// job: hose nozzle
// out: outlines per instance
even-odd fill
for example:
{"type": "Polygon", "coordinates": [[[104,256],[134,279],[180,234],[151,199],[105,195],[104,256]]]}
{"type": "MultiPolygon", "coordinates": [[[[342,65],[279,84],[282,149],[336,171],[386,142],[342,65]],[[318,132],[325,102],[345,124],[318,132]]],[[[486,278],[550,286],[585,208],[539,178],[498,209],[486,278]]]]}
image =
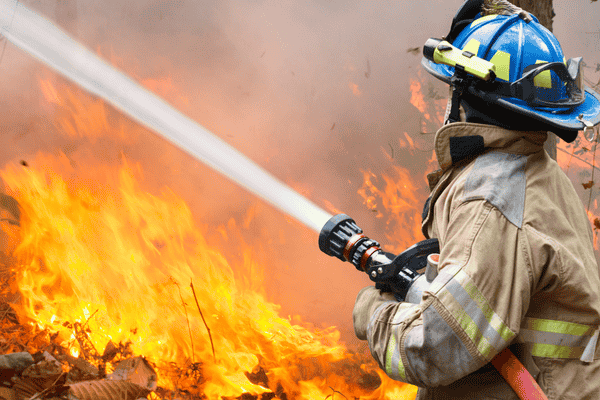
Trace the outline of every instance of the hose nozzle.
{"type": "Polygon", "coordinates": [[[330,256],[352,263],[360,271],[367,273],[370,279],[376,283],[376,287],[384,291],[392,292],[398,301],[404,301],[412,285],[421,275],[421,271],[425,271],[427,263],[426,257],[432,253],[439,253],[439,244],[437,239],[429,239],[415,244],[397,256],[383,251],[379,243],[365,236],[361,228],[357,226],[354,220],[345,214],[339,214],[330,218],[321,230],[319,237],[319,249],[330,256]]]}
{"type": "Polygon", "coordinates": [[[367,271],[369,258],[376,252],[381,251],[379,243],[365,236],[362,230],[355,222],[352,218],[344,214],[338,214],[329,219],[322,229],[319,236],[319,249],[330,256],[352,263],[360,271],[367,271]]]}

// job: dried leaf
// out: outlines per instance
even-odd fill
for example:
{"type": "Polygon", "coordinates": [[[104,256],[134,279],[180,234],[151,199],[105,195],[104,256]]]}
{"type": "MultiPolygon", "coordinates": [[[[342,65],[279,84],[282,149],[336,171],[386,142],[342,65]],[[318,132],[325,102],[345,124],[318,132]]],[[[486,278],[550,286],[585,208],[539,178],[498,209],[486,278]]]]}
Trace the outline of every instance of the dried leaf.
{"type": "Polygon", "coordinates": [[[502,15],[510,15],[517,14],[523,10],[521,8],[514,5],[506,0],[485,0],[481,8],[481,15],[485,16],[493,14],[502,15]]]}
{"type": "Polygon", "coordinates": [[[46,394],[50,395],[63,393],[68,390],[68,386],[64,385],[66,381],[67,373],[63,372],[57,377],[53,376],[41,377],[22,377],[14,379],[14,383],[13,387],[17,393],[21,398],[32,399],[45,398],[46,394]]]}
{"type": "Polygon", "coordinates": [[[118,353],[118,349],[114,344],[112,341],[109,341],[106,346],[103,353],[102,357],[102,361],[103,360],[107,362],[111,361],[118,353]]]}
{"type": "Polygon", "coordinates": [[[594,226],[594,229],[596,229],[600,230],[600,219],[596,218],[595,218],[593,222],[594,226]]]}
{"type": "Polygon", "coordinates": [[[108,379],[115,380],[122,380],[131,382],[151,391],[155,390],[157,386],[157,374],[145,358],[141,357],[135,357],[121,361],[115,368],[114,372],[108,376],[108,379]]]}
{"type": "Polygon", "coordinates": [[[61,363],[48,353],[44,351],[42,360],[35,364],[31,365],[24,370],[20,375],[24,378],[29,378],[49,380],[56,380],[63,372],[61,363]]]}
{"type": "Polygon", "coordinates": [[[70,367],[69,376],[69,381],[81,381],[85,380],[96,379],[99,377],[99,373],[98,368],[86,360],[81,358],[73,357],[67,354],[66,355],[58,356],[61,361],[68,363],[70,367]]]}
{"type": "Polygon", "coordinates": [[[255,369],[251,372],[245,372],[245,374],[249,381],[256,385],[261,385],[265,387],[268,387],[269,382],[268,377],[265,370],[262,366],[258,366],[258,368],[253,368],[255,369]]]}
{"type": "Polygon", "coordinates": [[[148,390],[134,383],[120,380],[116,381],[110,380],[97,380],[93,381],[85,381],[76,383],[70,385],[70,392],[80,400],[113,400],[117,399],[130,400],[134,400],[140,397],[146,396],[149,392],[148,390]]]}
{"type": "Polygon", "coordinates": [[[18,222],[20,218],[20,211],[18,203],[13,197],[0,193],[0,208],[4,209],[8,211],[15,217],[18,222]]]}
{"type": "Polygon", "coordinates": [[[15,390],[5,387],[1,387],[0,385],[0,399],[11,400],[19,400],[19,398],[15,390]]]}
{"type": "Polygon", "coordinates": [[[586,183],[582,183],[583,188],[585,189],[589,189],[594,185],[594,181],[590,181],[586,183]]]}

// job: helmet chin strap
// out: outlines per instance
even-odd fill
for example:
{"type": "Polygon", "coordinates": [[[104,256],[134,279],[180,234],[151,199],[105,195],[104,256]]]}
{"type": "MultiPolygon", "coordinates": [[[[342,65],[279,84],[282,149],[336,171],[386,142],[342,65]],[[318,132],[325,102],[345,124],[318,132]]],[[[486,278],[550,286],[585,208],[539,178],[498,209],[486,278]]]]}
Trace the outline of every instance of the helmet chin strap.
{"type": "Polygon", "coordinates": [[[450,111],[447,119],[448,123],[460,122],[460,105],[463,89],[461,88],[454,88],[452,91],[452,96],[449,100],[450,104],[450,111]]]}
{"type": "Polygon", "coordinates": [[[444,125],[446,125],[450,123],[449,119],[451,111],[452,104],[453,88],[450,84],[449,88],[448,99],[444,117],[444,125]]]}
{"type": "Polygon", "coordinates": [[[446,110],[447,118],[445,118],[445,124],[457,122],[466,121],[466,119],[462,118],[461,111],[461,101],[463,97],[468,91],[468,87],[471,83],[473,78],[468,76],[465,70],[465,68],[457,64],[455,68],[455,72],[451,79],[450,89],[451,87],[451,95],[449,98],[449,103],[446,110]]]}
{"type": "Polygon", "coordinates": [[[463,122],[467,121],[465,110],[462,106],[461,101],[461,96],[458,91],[450,84],[447,104],[444,117],[444,125],[446,125],[455,122],[463,122]]]}

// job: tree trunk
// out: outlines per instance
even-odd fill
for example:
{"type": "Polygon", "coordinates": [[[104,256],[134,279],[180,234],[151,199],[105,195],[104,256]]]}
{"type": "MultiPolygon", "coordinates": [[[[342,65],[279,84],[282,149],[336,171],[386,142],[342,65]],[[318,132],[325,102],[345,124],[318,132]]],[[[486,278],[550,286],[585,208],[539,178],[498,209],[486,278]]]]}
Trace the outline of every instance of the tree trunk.
{"type": "MultiPolygon", "coordinates": [[[[513,4],[531,13],[538,18],[539,22],[549,30],[552,31],[552,26],[554,13],[552,0],[512,0],[513,4]]],[[[544,146],[550,157],[556,160],[557,156],[557,149],[556,145],[557,141],[557,136],[550,132],[544,146]]]]}
{"type": "Polygon", "coordinates": [[[552,0],[512,0],[511,2],[515,5],[522,8],[536,16],[540,23],[552,32],[552,25],[554,14],[553,8],[553,4],[552,0]]]}

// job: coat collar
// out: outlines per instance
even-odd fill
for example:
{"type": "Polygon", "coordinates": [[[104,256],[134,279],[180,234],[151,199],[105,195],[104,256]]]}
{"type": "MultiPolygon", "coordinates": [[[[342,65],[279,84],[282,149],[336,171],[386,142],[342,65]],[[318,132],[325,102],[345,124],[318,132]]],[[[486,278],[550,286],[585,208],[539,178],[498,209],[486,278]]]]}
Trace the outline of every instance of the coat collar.
{"type": "Polygon", "coordinates": [[[542,150],[547,136],[546,132],[539,131],[535,132],[529,131],[514,131],[491,125],[462,122],[447,124],[437,131],[435,138],[435,150],[438,162],[442,171],[446,171],[450,167],[465,159],[477,156],[487,150],[493,149],[508,153],[528,155],[542,150]]]}

